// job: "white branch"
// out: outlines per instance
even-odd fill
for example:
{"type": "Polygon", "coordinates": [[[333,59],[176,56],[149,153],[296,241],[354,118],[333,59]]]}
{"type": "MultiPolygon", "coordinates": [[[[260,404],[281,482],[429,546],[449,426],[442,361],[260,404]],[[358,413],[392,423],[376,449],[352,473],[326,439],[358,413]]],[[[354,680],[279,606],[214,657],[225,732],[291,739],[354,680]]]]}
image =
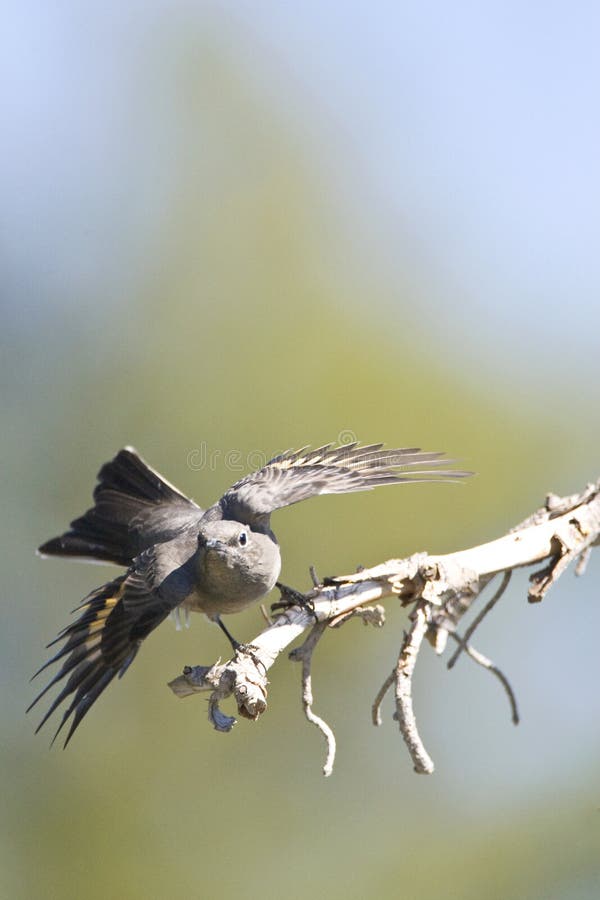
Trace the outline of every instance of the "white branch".
{"type": "MultiPolygon", "coordinates": [[[[516,701],[506,677],[489,661],[466,643],[481,617],[463,639],[454,633],[460,620],[496,573],[505,572],[505,582],[513,569],[545,562],[545,567],[530,576],[529,600],[537,603],[573,560],[577,560],[576,573],[582,572],[591,547],[600,543],[600,483],[588,486],[581,494],[565,498],[549,495],[544,506],[502,538],[471,548],[444,555],[415,554],[405,559],[393,559],[369,569],[363,569],[351,575],[335,577],[317,585],[305,596],[311,608],[293,607],[277,617],[273,623],[229,661],[208,666],[185,667],[184,673],[169,684],[179,697],[210,690],[209,717],[218,730],[229,731],[236,720],[220,712],[219,701],[234,694],[240,715],[255,720],[267,709],[267,672],[281,653],[315,622],[332,627],[343,623],[357,609],[396,595],[403,605],[414,605],[411,629],[402,642],[396,668],[383,685],[373,707],[374,722],[380,722],[379,708],[385,692],[396,682],[397,718],[417,771],[433,772],[433,764],[420,740],[412,708],[411,677],[424,636],[441,654],[449,634],[476,660],[495,673],[506,687],[516,721],[516,701]]],[[[327,774],[333,762],[333,733],[313,712],[309,662],[304,666],[303,701],[307,717],[319,727],[328,740],[327,774]]],[[[379,625],[383,624],[382,612],[370,611],[362,619],[379,625]]],[[[500,590],[486,608],[487,613],[502,595],[500,590]]]]}

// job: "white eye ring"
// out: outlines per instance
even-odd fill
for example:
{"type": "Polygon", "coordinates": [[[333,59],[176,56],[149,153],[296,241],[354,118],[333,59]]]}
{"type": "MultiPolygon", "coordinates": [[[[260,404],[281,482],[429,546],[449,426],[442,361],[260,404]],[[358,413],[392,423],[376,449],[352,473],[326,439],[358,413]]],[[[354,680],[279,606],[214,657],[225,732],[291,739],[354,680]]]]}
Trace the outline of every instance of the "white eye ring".
{"type": "Polygon", "coordinates": [[[245,546],[247,543],[248,538],[246,533],[247,532],[243,531],[239,534],[238,541],[241,546],[245,546]]]}

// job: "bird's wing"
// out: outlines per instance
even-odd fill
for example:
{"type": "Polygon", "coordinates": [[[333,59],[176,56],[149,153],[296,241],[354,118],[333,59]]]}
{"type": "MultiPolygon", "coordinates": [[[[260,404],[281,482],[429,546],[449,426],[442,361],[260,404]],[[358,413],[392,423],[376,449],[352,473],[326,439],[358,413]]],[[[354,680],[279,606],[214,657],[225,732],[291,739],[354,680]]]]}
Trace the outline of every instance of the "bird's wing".
{"type": "Polygon", "coordinates": [[[195,502],[184,495],[140,457],[133,447],[126,447],[100,469],[94,493],[94,506],[83,515],[72,522],[69,531],[44,543],[37,551],[43,556],[58,556],[106,561],[121,565],[129,566],[137,555],[152,545],[169,540],[186,529],[194,526],[202,517],[203,511],[195,502]]]}
{"type": "Polygon", "coordinates": [[[75,611],[80,613],[79,618],[60,632],[57,638],[47,646],[66,641],[60,650],[36,672],[36,676],[54,662],[63,660],[61,668],[30,705],[30,710],[52,686],[69,674],[68,680],[37,727],[36,733],[56,709],[68,697],[71,702],[64,711],[62,719],[54,736],[54,740],[72,714],[72,719],[65,743],[65,747],[79,724],[96,700],[117,674],[120,678],[134,659],[143,639],[162,622],[174,606],[151,589],[152,577],[152,554],[148,552],[141,555],[128,573],[90,593],[75,611]]]}
{"type": "Polygon", "coordinates": [[[417,448],[384,449],[382,444],[362,446],[356,443],[339,446],[329,444],[314,450],[307,448],[286,452],[274,458],[258,471],[247,476],[232,486],[221,499],[220,506],[223,517],[249,521],[266,516],[273,511],[319,494],[342,493],[371,489],[379,485],[407,482],[456,480],[472,473],[446,468],[453,463],[440,452],[425,452],[417,448]]]}

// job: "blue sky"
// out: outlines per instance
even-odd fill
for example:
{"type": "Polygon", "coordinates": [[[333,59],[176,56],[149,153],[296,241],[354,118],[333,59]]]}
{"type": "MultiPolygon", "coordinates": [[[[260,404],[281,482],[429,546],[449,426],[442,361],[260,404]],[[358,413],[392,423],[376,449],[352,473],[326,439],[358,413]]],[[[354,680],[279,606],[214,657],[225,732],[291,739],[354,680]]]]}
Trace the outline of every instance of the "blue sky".
{"type": "Polygon", "coordinates": [[[206,2],[129,2],[116,4],[11,4],[5,12],[2,38],[2,103],[5,115],[2,227],[9,301],[18,315],[24,304],[41,313],[47,305],[76,303],[82,289],[99,277],[114,281],[115,296],[125,296],[129,280],[140,276],[174,180],[168,162],[177,134],[167,72],[155,71],[152,106],[138,102],[149,86],[139,80],[150,45],[168,28],[183,27],[213,36],[252,75],[292,124],[320,167],[332,202],[347,216],[354,241],[362,248],[359,267],[391,266],[421,286],[419,318],[460,344],[469,334],[483,365],[497,365],[508,358],[519,374],[538,368],[556,374],[557,363],[597,375],[600,269],[598,247],[600,130],[598,109],[600,10],[592,3],[343,3],[206,2]]]}

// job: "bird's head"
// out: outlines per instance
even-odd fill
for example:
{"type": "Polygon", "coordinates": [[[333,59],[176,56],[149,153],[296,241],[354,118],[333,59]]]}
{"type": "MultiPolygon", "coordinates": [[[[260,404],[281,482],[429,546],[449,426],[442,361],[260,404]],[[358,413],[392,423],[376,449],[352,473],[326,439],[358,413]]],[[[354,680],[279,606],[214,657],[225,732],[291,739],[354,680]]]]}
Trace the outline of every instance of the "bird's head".
{"type": "Polygon", "coordinates": [[[271,590],[280,572],[280,558],[278,545],[271,536],[253,531],[248,525],[232,520],[217,520],[206,523],[200,530],[198,537],[198,567],[202,587],[213,595],[250,603],[271,590]]]}

